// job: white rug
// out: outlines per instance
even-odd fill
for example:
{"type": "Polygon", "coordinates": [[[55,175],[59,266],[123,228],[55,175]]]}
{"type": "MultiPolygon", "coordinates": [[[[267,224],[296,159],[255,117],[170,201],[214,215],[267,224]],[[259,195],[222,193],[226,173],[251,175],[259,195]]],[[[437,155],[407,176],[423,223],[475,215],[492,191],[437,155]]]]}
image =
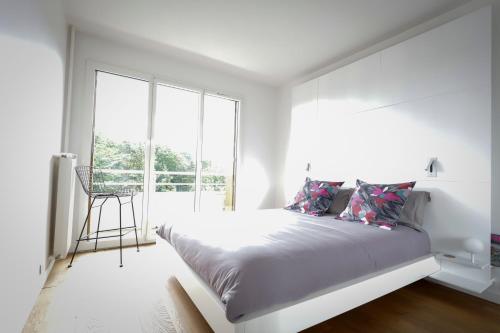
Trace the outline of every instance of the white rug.
{"type": "Polygon", "coordinates": [[[81,256],[73,263],[73,267],[62,273],[62,278],[54,287],[51,304],[47,312],[47,332],[62,333],[81,333],[85,332],[114,333],[118,332],[149,333],[174,333],[183,331],[171,319],[173,308],[169,305],[168,294],[165,287],[169,273],[164,262],[165,258],[158,254],[155,246],[146,246],[138,253],[133,249],[124,250],[124,268],[119,268],[119,251],[105,251],[81,256]]]}

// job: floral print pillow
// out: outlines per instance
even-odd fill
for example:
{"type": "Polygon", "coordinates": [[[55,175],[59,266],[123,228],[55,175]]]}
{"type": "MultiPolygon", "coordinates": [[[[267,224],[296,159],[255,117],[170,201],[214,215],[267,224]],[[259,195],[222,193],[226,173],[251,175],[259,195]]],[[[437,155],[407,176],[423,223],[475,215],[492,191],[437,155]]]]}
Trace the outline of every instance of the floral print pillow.
{"type": "Polygon", "coordinates": [[[343,183],[344,182],[334,182],[314,180],[307,178],[303,187],[297,194],[292,204],[284,208],[290,210],[311,215],[318,216],[324,215],[329,208],[343,183]]]}
{"type": "Polygon", "coordinates": [[[356,189],[351,198],[347,207],[339,216],[340,220],[355,221],[376,226],[382,228],[391,230],[396,226],[403,207],[416,182],[411,182],[396,184],[369,184],[358,179],[356,183],[356,189]]]}
{"type": "Polygon", "coordinates": [[[500,235],[498,234],[491,234],[491,265],[496,267],[500,267],[500,235]]]}

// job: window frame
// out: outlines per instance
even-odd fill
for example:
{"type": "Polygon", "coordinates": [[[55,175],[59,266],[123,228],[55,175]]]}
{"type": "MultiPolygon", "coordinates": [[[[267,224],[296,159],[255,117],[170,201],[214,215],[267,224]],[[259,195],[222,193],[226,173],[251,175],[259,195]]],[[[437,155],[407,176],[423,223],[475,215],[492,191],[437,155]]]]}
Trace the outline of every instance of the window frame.
{"type": "MultiPolygon", "coordinates": [[[[91,111],[90,165],[93,163],[94,155],[96,90],[97,86],[97,72],[103,72],[148,82],[149,91],[147,128],[145,149],[144,172],[143,213],[140,223],[140,234],[141,242],[150,242],[156,240],[149,218],[149,206],[151,193],[155,188],[155,180],[151,177],[154,165],[154,151],[154,130],[156,111],[156,102],[157,86],[162,85],[200,93],[200,100],[198,114],[198,129],[196,159],[196,186],[201,186],[201,160],[203,133],[203,123],[204,101],[205,94],[230,100],[235,102],[234,137],[232,195],[232,209],[236,210],[236,205],[238,177],[240,145],[240,123],[243,98],[233,93],[227,93],[223,90],[204,87],[186,82],[165,78],[159,75],[129,69],[92,60],[87,60],[87,66],[86,87],[88,104],[86,108],[91,111]]],[[[195,189],[194,212],[199,212],[201,193],[200,189],[195,189]]],[[[90,220],[86,231],[90,233],[90,220]]],[[[111,247],[116,240],[110,239],[111,247]]]]}
{"type": "MultiPolygon", "coordinates": [[[[241,105],[241,101],[225,95],[220,93],[215,93],[205,90],[202,96],[202,105],[204,102],[204,97],[207,95],[215,97],[229,100],[235,102],[235,116],[233,128],[234,128],[233,149],[233,169],[232,192],[232,210],[234,211],[236,208],[236,184],[238,164],[239,139],[239,121],[241,105]]],[[[202,119],[200,125],[202,131],[204,127],[203,121],[204,117],[204,106],[200,106],[201,116],[202,119]]],[[[202,168],[200,165],[199,170],[199,176],[197,173],[197,180],[199,178],[201,183],[202,177],[202,168]]],[[[197,199],[198,211],[199,211],[201,196],[201,189],[198,194],[200,194],[197,199]]],[[[203,132],[199,133],[199,138],[203,139],[203,132]]],[[[199,158],[200,163],[202,160],[202,155],[199,158]]],[[[200,155],[203,151],[201,146],[201,148],[200,155]]]]}

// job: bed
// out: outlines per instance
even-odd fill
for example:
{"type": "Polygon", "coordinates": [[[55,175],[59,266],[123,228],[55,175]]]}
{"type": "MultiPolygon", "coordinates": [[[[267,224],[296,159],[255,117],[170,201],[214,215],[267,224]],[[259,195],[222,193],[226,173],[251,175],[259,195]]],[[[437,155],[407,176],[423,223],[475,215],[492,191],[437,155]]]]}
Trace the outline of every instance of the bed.
{"type": "Polygon", "coordinates": [[[316,324],[434,273],[440,268],[430,250],[429,238],[425,231],[418,231],[402,225],[391,231],[357,223],[336,220],[332,215],[316,217],[279,209],[271,209],[252,212],[190,215],[180,218],[159,228],[158,235],[169,243],[166,250],[175,266],[176,277],[215,332],[296,332],[316,324]]]}

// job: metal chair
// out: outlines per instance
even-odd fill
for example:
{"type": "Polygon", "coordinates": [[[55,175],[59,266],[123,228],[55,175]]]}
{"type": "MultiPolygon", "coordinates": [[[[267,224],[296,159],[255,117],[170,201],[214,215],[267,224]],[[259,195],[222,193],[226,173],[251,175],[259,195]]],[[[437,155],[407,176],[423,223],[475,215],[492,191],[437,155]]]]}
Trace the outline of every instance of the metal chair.
{"type": "Polygon", "coordinates": [[[73,261],[81,240],[95,240],[94,252],[97,250],[97,243],[98,239],[116,237],[120,237],[120,267],[123,267],[122,256],[122,244],[123,230],[130,229],[134,229],[136,242],[137,252],[139,252],[139,248],[133,200],[135,194],[132,190],[125,188],[121,188],[113,190],[111,187],[106,186],[102,172],[98,169],[88,166],[76,166],[75,170],[83,189],[91,201],[84,224],[82,228],[73,254],[68,268],[72,267],[73,261]],[[113,198],[117,199],[119,206],[119,228],[100,230],[100,226],[102,207],[108,200],[113,198]],[[90,218],[90,213],[93,208],[99,208],[99,216],[98,220],[97,231],[86,236],[82,237],[84,231],[90,218]],[[122,206],[129,203],[131,204],[133,220],[134,226],[122,227],[122,206]],[[119,229],[119,234],[99,237],[99,232],[111,231],[115,231],[119,229]],[[94,202],[101,199],[104,201],[94,207],[94,202]],[[129,201],[121,202],[125,199],[129,197],[129,201]],[[96,237],[89,237],[94,234],[96,237]]]}

